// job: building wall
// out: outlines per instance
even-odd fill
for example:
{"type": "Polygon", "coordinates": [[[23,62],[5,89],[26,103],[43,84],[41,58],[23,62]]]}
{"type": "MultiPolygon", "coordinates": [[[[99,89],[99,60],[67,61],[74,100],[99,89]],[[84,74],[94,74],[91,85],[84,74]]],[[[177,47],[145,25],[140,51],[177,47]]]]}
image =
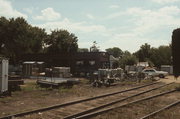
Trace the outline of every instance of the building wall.
{"type": "Polygon", "coordinates": [[[169,74],[173,74],[173,66],[166,65],[162,65],[161,67],[161,71],[165,71],[169,73],[169,74]]]}
{"type": "Polygon", "coordinates": [[[47,68],[48,67],[60,66],[63,67],[70,67],[71,69],[71,73],[73,74],[77,74],[77,75],[82,72],[87,73],[91,73],[94,71],[98,70],[98,68],[109,68],[109,54],[105,52],[80,52],[76,53],[69,53],[51,54],[31,54],[23,55],[20,60],[21,61],[41,61],[45,62],[47,68]],[[94,64],[92,63],[95,62],[94,64]]]}

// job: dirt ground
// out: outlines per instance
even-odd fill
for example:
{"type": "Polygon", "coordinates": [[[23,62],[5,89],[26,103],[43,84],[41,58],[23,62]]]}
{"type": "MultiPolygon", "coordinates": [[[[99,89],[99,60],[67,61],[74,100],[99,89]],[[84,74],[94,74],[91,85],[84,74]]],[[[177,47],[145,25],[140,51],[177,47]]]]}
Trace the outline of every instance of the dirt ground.
{"type": "Polygon", "coordinates": [[[43,107],[59,104],[75,100],[78,100],[84,98],[91,97],[102,94],[107,93],[113,92],[118,90],[122,90],[136,86],[140,85],[140,84],[133,82],[125,82],[115,85],[108,87],[103,86],[99,88],[92,87],[89,83],[87,79],[80,79],[82,83],[73,86],[72,88],[67,88],[61,87],[58,89],[54,89],[48,88],[50,89],[41,88],[36,85],[36,80],[30,79],[24,79],[25,85],[21,85],[21,91],[18,91],[12,92],[12,96],[0,98],[0,116],[4,116],[9,114],[13,114],[19,112],[21,112],[43,107]]]}
{"type": "Polygon", "coordinates": [[[180,77],[176,79],[175,80],[174,76],[170,75],[172,76],[167,76],[164,78],[159,80],[162,82],[167,83],[173,82],[178,83],[180,83],[180,77]]]}
{"type": "MultiPolygon", "coordinates": [[[[139,119],[144,116],[158,110],[159,109],[165,106],[174,102],[175,101],[180,100],[180,94],[179,92],[175,92],[175,93],[164,95],[166,96],[161,96],[157,98],[155,98],[151,100],[142,101],[142,102],[136,104],[132,104],[125,107],[115,109],[112,111],[110,111],[105,114],[100,115],[92,118],[93,119],[139,119]]],[[[162,115],[160,117],[158,113],[158,115],[156,116],[151,117],[150,119],[179,119],[180,114],[179,113],[179,106],[178,104],[175,108],[170,110],[175,112],[171,113],[168,113],[171,115],[169,115],[165,112],[169,112],[170,111],[166,111],[159,114],[162,115]],[[175,117],[173,118],[168,118],[170,117],[175,117]]]]}
{"type": "MultiPolygon", "coordinates": [[[[158,110],[159,109],[176,101],[180,100],[180,92],[178,91],[173,93],[172,93],[162,96],[159,97],[151,100],[144,101],[139,103],[126,106],[122,108],[118,108],[113,110],[114,111],[109,111],[108,113],[97,116],[92,118],[93,119],[139,119],[144,116],[158,110]]],[[[180,104],[176,105],[176,106],[161,112],[158,114],[147,119],[180,119],[180,104]]],[[[158,80],[161,82],[166,83],[175,82],[178,86],[180,83],[180,79],[175,80],[173,76],[166,76],[168,77],[158,80]]]]}
{"type": "MultiPolygon", "coordinates": [[[[28,79],[24,79],[25,83],[26,84],[21,86],[22,91],[16,91],[12,93],[12,96],[0,98],[0,116],[4,116],[9,114],[13,114],[19,112],[27,111],[32,109],[44,107],[52,105],[59,104],[67,102],[84,98],[91,97],[102,94],[107,93],[113,92],[118,90],[122,90],[130,88],[146,83],[148,82],[142,82],[141,84],[133,82],[124,82],[108,87],[102,86],[104,87],[99,88],[95,88],[91,86],[90,85],[88,81],[88,80],[82,78],[80,84],[75,85],[71,88],[67,88],[61,87],[58,89],[50,89],[41,88],[36,85],[36,80],[28,79]]],[[[168,77],[164,79],[160,79],[160,81],[166,83],[173,82],[175,81],[172,76],[168,76],[168,77]]],[[[175,82],[180,83],[180,79],[175,82]]]]}

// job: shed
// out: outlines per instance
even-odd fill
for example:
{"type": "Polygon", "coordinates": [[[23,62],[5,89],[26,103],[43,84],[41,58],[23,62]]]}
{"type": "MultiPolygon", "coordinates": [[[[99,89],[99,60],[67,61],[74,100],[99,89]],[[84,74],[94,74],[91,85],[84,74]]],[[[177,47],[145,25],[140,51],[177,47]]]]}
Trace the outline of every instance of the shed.
{"type": "Polygon", "coordinates": [[[23,76],[28,77],[33,75],[37,73],[43,72],[44,66],[44,62],[29,61],[25,61],[24,63],[23,61],[23,66],[22,70],[23,76]]]}
{"type": "Polygon", "coordinates": [[[169,73],[169,74],[173,74],[173,66],[169,65],[161,65],[161,71],[165,71],[169,73]]]}

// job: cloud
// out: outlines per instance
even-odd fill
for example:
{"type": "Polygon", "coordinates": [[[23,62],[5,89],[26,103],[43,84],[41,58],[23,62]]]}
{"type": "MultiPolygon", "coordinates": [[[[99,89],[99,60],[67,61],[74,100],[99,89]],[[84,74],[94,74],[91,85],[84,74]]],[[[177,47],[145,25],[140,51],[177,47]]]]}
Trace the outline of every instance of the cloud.
{"type": "Polygon", "coordinates": [[[20,12],[13,8],[11,2],[10,2],[6,0],[0,0],[0,16],[9,17],[7,18],[16,17],[24,17],[26,20],[28,17],[28,16],[20,12]]]}
{"type": "MultiPolygon", "coordinates": [[[[142,44],[147,43],[154,47],[158,47],[160,45],[167,45],[170,43],[171,35],[173,29],[180,25],[180,17],[178,16],[180,13],[180,9],[176,6],[166,6],[161,8],[155,9],[147,9],[136,7],[127,9],[127,10],[111,14],[111,17],[109,14],[108,18],[111,18],[111,22],[117,18],[123,18],[127,21],[126,16],[128,19],[128,24],[130,25],[125,24],[121,24],[121,26],[111,28],[107,28],[106,25],[98,24],[94,24],[87,22],[83,21],[79,22],[71,21],[70,19],[66,18],[56,21],[47,21],[46,23],[38,24],[37,26],[44,28],[50,33],[50,31],[58,28],[59,29],[66,29],[70,32],[75,33],[77,37],[78,35],[79,41],[79,46],[82,47],[90,47],[91,43],[95,40],[98,42],[98,46],[103,50],[108,48],[117,46],[123,50],[130,50],[128,51],[133,52],[137,51],[142,44]]],[[[90,16],[92,15],[90,14],[86,14],[90,16]]]]}
{"type": "Polygon", "coordinates": [[[174,6],[168,6],[155,10],[148,10],[140,8],[132,8],[128,10],[127,11],[128,14],[134,17],[134,24],[138,25],[136,26],[138,27],[134,30],[136,31],[140,33],[138,34],[143,34],[152,32],[162,28],[169,28],[176,27],[180,25],[180,18],[178,16],[180,13],[180,9],[178,7],[174,6]]]}
{"type": "MultiPolygon", "coordinates": [[[[179,8],[175,6],[165,6],[167,7],[163,7],[156,10],[152,10],[139,8],[133,8],[128,10],[127,13],[132,16],[133,16],[134,21],[133,21],[136,26],[133,30],[133,33],[137,34],[136,35],[135,37],[141,39],[146,39],[146,42],[154,46],[164,45],[166,44],[167,46],[170,42],[171,40],[171,34],[173,30],[174,29],[180,26],[180,17],[178,16],[180,13],[180,8],[179,8]]],[[[144,42],[143,40],[142,42],[144,42]]]]}
{"type": "Polygon", "coordinates": [[[86,14],[86,17],[90,19],[94,19],[94,16],[90,14],[86,14]]]}
{"type": "Polygon", "coordinates": [[[180,1],[180,0],[152,0],[153,2],[161,4],[165,4],[172,3],[180,1]]]}
{"type": "Polygon", "coordinates": [[[84,33],[97,32],[105,32],[106,30],[106,28],[102,25],[95,25],[89,24],[85,22],[73,22],[71,21],[67,18],[64,19],[60,21],[53,21],[47,22],[43,24],[41,24],[37,25],[43,28],[46,28],[48,31],[49,33],[51,29],[52,30],[59,28],[57,29],[66,29],[71,31],[72,32],[80,32],[84,33]]]}
{"type": "Polygon", "coordinates": [[[180,12],[180,8],[179,8],[176,6],[166,6],[161,8],[152,10],[150,9],[145,9],[137,7],[127,9],[126,11],[123,11],[111,14],[105,18],[108,19],[123,18],[128,17],[131,22],[131,24],[136,26],[137,27],[133,29],[136,31],[141,33],[138,34],[143,34],[146,32],[150,31],[154,31],[163,27],[164,26],[170,28],[168,27],[172,27],[179,26],[180,24],[180,18],[179,16],[180,12]]]}
{"type": "Polygon", "coordinates": [[[124,15],[126,14],[122,12],[115,12],[117,13],[113,13],[107,16],[105,19],[112,19],[123,16],[124,15]]]}
{"type": "Polygon", "coordinates": [[[125,50],[123,51],[127,50],[131,52],[134,52],[141,46],[143,42],[145,42],[144,38],[143,40],[142,40],[138,38],[136,34],[130,33],[117,33],[112,36],[111,37],[109,40],[104,41],[102,47],[100,48],[107,49],[107,45],[109,47],[118,47],[123,50],[125,50]]]}
{"type": "Polygon", "coordinates": [[[112,5],[110,6],[109,7],[109,8],[114,9],[120,8],[119,7],[119,5],[112,5]]]}
{"type": "Polygon", "coordinates": [[[33,19],[37,20],[48,21],[53,21],[57,20],[61,18],[61,14],[57,12],[55,12],[53,8],[47,8],[43,10],[41,10],[41,15],[33,17],[33,19]]]}
{"type": "Polygon", "coordinates": [[[45,28],[48,33],[49,33],[53,30],[58,29],[65,29],[72,33],[74,33],[78,38],[79,43],[79,47],[88,48],[91,46],[93,41],[95,40],[99,42],[103,38],[109,38],[108,34],[110,33],[108,29],[103,25],[92,24],[84,21],[80,22],[74,22],[68,19],[69,18],[64,18],[63,20],[57,21],[50,21],[45,23],[39,24],[34,24],[34,26],[39,26],[37,27],[45,28]],[[106,36],[103,35],[107,34],[106,35],[106,36]]]}
{"type": "Polygon", "coordinates": [[[32,14],[34,9],[33,7],[29,8],[23,8],[23,10],[29,14],[32,14]]]}
{"type": "MultiPolygon", "coordinates": [[[[120,29],[119,33],[118,30],[114,29],[114,34],[110,36],[109,35],[109,39],[103,42],[103,48],[106,48],[106,46],[111,47],[117,46],[124,50],[128,50],[132,52],[138,51],[137,50],[142,44],[147,43],[154,47],[157,47],[161,45],[168,45],[171,41],[171,36],[173,29],[174,29],[180,26],[180,18],[179,16],[180,12],[180,8],[176,6],[166,6],[161,8],[155,9],[145,9],[138,7],[130,8],[124,11],[117,12],[109,15],[105,18],[107,19],[116,20],[117,18],[121,19],[123,18],[127,19],[128,17],[128,22],[131,26],[130,25],[128,29],[120,29]]],[[[122,23],[121,27],[125,26],[122,23]]]]}

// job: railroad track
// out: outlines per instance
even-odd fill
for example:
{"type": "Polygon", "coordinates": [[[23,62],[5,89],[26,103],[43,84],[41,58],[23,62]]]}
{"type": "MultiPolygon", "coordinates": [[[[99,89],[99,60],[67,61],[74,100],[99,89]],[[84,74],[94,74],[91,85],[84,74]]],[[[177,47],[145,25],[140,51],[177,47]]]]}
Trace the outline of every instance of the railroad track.
{"type": "MultiPolygon", "coordinates": [[[[155,105],[153,101],[154,100],[157,98],[163,97],[165,99],[173,93],[179,94],[179,93],[177,89],[172,89],[174,90],[167,91],[153,95],[136,100],[134,100],[130,102],[117,106],[117,105],[113,107],[98,111],[90,113],[89,113],[75,117],[75,119],[89,119],[87,118],[97,119],[101,118],[102,119],[109,119],[113,118],[120,119],[135,119],[136,114],[138,114],[139,113],[134,113],[135,114],[134,118],[133,116],[129,116],[128,118],[127,114],[133,115],[133,111],[134,112],[139,112],[139,109],[137,108],[136,107],[140,106],[144,105],[139,103],[145,102],[148,103],[155,105]],[[116,113],[117,115],[108,117],[110,116],[108,115],[112,115],[116,113]],[[128,108],[130,113],[128,113],[126,108],[128,108]],[[119,110],[124,110],[122,111],[117,111],[119,110]],[[153,102],[151,103],[150,102],[151,100],[153,102]],[[102,116],[100,115],[104,115],[104,117],[102,116]],[[136,108],[131,108],[134,107],[136,108]],[[127,116],[122,116],[125,115],[127,116]],[[148,100],[149,102],[147,102],[148,100]]],[[[156,110],[146,115],[136,119],[150,119],[155,116],[159,114],[161,112],[177,105],[180,104],[180,98],[179,98],[174,101],[171,101],[171,104],[166,105],[166,103],[162,105],[164,106],[160,108],[156,106],[155,109],[149,109],[152,110],[156,110]]],[[[164,119],[173,119],[171,118],[161,118],[164,119]]],[[[146,108],[148,109],[150,107],[145,107],[143,110],[146,108]]],[[[179,119],[179,117],[177,118],[172,118],[175,119],[179,119]]],[[[147,106],[149,105],[145,105],[143,106],[147,106]]],[[[160,118],[156,118],[154,119],[158,119],[160,118]]],[[[147,111],[146,109],[145,111],[147,111]]]]}
{"type": "MultiPolygon", "coordinates": [[[[6,116],[4,117],[0,117],[0,119],[9,119],[15,117],[19,117],[23,116],[22,118],[36,118],[44,117],[44,119],[49,118],[62,118],[66,119],[79,118],[83,118],[85,119],[111,110],[117,107],[109,107],[115,104],[119,103],[132,98],[135,97],[142,95],[146,93],[151,92],[158,89],[166,86],[172,84],[172,83],[167,84],[163,85],[156,82],[154,83],[152,83],[125,90],[115,92],[97,96],[80,100],[70,102],[62,104],[52,106],[25,112],[15,114],[6,116]],[[36,113],[41,112],[43,113],[38,114],[36,113]]],[[[136,100],[126,104],[125,102],[124,106],[132,103],[136,103],[136,101],[140,101],[150,99],[159,96],[164,95],[175,91],[177,90],[173,90],[165,92],[153,96],[151,97],[136,100]]]]}
{"type": "Polygon", "coordinates": [[[73,115],[65,117],[65,119],[71,119],[69,118],[73,119],[71,118],[78,119],[86,119],[94,117],[99,115],[108,113],[109,112],[120,108],[124,108],[130,105],[136,104],[141,102],[144,101],[150,100],[155,98],[161,96],[171,93],[175,92],[177,90],[175,89],[173,90],[167,91],[153,95],[146,97],[131,101],[132,102],[128,102],[120,105],[116,105],[108,108],[96,111],[82,114],[82,111],[81,113],[77,113],[73,115]]]}
{"type": "Polygon", "coordinates": [[[155,111],[140,118],[141,119],[149,119],[149,118],[154,116],[165,110],[166,110],[179,104],[180,104],[180,100],[178,100],[174,102],[163,107],[158,110],[155,111]]]}

